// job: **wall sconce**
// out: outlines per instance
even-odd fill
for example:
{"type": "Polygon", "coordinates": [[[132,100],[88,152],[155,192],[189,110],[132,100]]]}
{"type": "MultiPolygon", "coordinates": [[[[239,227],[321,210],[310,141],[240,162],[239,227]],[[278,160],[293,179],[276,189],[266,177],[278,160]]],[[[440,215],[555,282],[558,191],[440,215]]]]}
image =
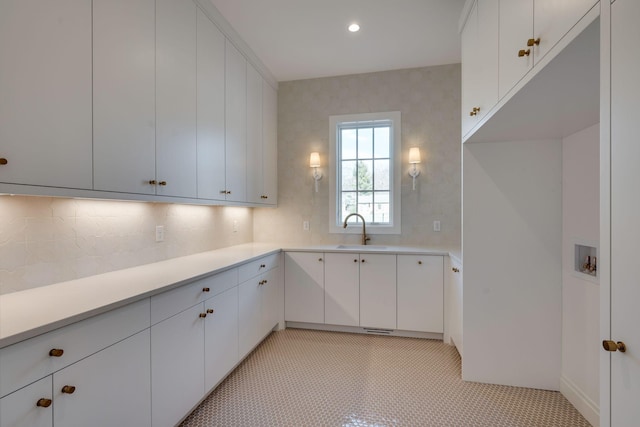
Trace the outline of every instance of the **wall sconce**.
{"type": "Polygon", "coordinates": [[[312,152],[310,155],[309,166],[314,169],[313,173],[313,177],[315,182],[315,192],[318,192],[318,181],[322,179],[322,174],[318,169],[320,166],[320,157],[318,152],[312,152]]]}
{"type": "Polygon", "coordinates": [[[409,174],[413,179],[413,190],[417,189],[416,188],[416,177],[420,175],[420,171],[417,167],[417,164],[421,163],[420,151],[418,147],[411,147],[409,154],[409,164],[411,165],[411,169],[409,170],[409,174]]]}

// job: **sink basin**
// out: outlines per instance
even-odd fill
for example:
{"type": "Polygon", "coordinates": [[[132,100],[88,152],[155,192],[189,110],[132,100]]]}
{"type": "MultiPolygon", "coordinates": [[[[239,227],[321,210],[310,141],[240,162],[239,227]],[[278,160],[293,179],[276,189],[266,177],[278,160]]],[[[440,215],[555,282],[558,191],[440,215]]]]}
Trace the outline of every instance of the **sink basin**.
{"type": "Polygon", "coordinates": [[[373,245],[340,245],[336,246],[337,249],[354,250],[358,251],[375,250],[384,250],[388,247],[385,246],[373,245]]]}

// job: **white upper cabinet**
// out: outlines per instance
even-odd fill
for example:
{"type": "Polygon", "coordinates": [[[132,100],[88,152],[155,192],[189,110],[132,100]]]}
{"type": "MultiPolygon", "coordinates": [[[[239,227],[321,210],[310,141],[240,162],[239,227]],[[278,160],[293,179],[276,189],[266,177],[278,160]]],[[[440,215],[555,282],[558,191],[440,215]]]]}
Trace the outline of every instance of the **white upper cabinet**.
{"type": "Polygon", "coordinates": [[[262,105],[263,155],[262,159],[263,163],[263,193],[261,197],[261,202],[271,205],[277,205],[277,185],[278,187],[277,164],[278,151],[277,144],[277,91],[263,79],[262,87],[262,105]]]}
{"type": "Polygon", "coordinates": [[[462,136],[466,135],[498,100],[498,0],[478,0],[474,5],[468,17],[462,33],[462,136]]]}
{"type": "Polygon", "coordinates": [[[91,8],[91,0],[28,1],[20,0],[2,0],[0,6],[0,157],[6,161],[0,161],[0,183],[10,183],[86,189],[92,189],[92,167],[91,136],[92,131],[91,8]]]}
{"type": "Polygon", "coordinates": [[[533,37],[533,22],[534,0],[510,0],[499,2],[499,97],[502,98],[533,66],[534,51],[532,46],[527,46],[527,41],[533,37]]]}
{"type": "Polygon", "coordinates": [[[219,192],[225,188],[225,62],[225,37],[204,13],[198,8],[197,17],[197,150],[198,154],[197,163],[197,197],[205,199],[225,199],[225,195],[219,192]]]}
{"type": "Polygon", "coordinates": [[[262,93],[263,85],[261,76],[251,64],[247,64],[247,82],[246,86],[247,94],[247,162],[246,166],[247,176],[247,201],[253,203],[259,203],[262,201],[263,191],[263,130],[262,93]]]}
{"type": "Polygon", "coordinates": [[[157,195],[195,198],[197,194],[196,151],[196,33],[197,6],[190,0],[156,0],[156,163],[157,195]]]}
{"type": "Polygon", "coordinates": [[[535,0],[534,13],[534,41],[540,40],[535,49],[534,60],[537,64],[571,28],[597,3],[597,0],[535,0]]]}
{"type": "Polygon", "coordinates": [[[246,171],[247,163],[246,159],[247,145],[247,62],[243,55],[235,48],[228,38],[226,42],[225,79],[226,96],[225,101],[225,127],[226,151],[225,155],[226,165],[226,184],[224,190],[226,194],[226,200],[239,201],[246,201],[246,171]]]}
{"type": "Polygon", "coordinates": [[[93,0],[93,162],[94,190],[149,194],[155,194],[156,187],[149,183],[156,178],[155,163],[155,0],[93,0]]]}

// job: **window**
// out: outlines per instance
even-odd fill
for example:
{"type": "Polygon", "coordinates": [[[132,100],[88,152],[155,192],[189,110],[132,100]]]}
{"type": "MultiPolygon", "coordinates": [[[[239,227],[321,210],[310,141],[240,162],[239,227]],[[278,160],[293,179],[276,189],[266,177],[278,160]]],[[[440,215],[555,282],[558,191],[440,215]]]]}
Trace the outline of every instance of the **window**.
{"type": "MultiPolygon", "coordinates": [[[[355,227],[343,228],[344,219],[351,213],[357,213],[363,216],[372,234],[400,234],[400,179],[399,175],[400,123],[400,112],[388,112],[330,117],[332,171],[331,175],[334,180],[331,184],[330,231],[336,233],[360,233],[360,229],[355,227]]],[[[356,217],[351,217],[348,223],[361,221],[356,217]]]]}

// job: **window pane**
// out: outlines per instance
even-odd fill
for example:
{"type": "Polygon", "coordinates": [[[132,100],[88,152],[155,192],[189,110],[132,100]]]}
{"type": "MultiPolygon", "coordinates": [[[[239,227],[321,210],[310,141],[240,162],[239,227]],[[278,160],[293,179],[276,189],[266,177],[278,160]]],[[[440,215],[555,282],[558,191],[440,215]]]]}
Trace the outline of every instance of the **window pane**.
{"type": "Polygon", "coordinates": [[[341,129],[341,135],[342,159],[356,159],[357,150],[356,147],[356,129],[341,129]]]}
{"type": "MultiPolygon", "coordinates": [[[[341,209],[340,222],[343,223],[346,216],[352,213],[356,212],[356,192],[348,192],[342,193],[341,202],[342,204],[341,209]]],[[[351,220],[357,217],[353,217],[350,221],[351,223],[351,220]]]]}
{"type": "Polygon", "coordinates": [[[375,152],[375,158],[389,158],[390,148],[390,127],[382,127],[380,128],[375,128],[374,132],[375,152]]]}
{"type": "Polygon", "coordinates": [[[390,219],[390,213],[389,192],[374,192],[374,198],[375,196],[373,211],[374,209],[374,222],[379,223],[389,223],[390,219]]]}
{"type": "Polygon", "coordinates": [[[373,158],[373,128],[359,128],[358,131],[358,158],[364,158],[368,159],[373,158]]]}
{"type": "Polygon", "coordinates": [[[358,202],[358,213],[364,217],[365,221],[369,223],[373,221],[373,192],[368,192],[366,193],[359,193],[358,202]]]}
{"type": "Polygon", "coordinates": [[[358,160],[357,174],[358,190],[363,191],[368,191],[373,190],[373,160],[358,160]]]}
{"type": "Polygon", "coordinates": [[[374,160],[374,190],[390,190],[390,179],[389,160],[374,160]]]}
{"type": "Polygon", "coordinates": [[[341,177],[342,181],[342,191],[356,191],[356,179],[357,175],[356,168],[356,163],[355,159],[350,161],[342,161],[342,173],[341,177]]]}

